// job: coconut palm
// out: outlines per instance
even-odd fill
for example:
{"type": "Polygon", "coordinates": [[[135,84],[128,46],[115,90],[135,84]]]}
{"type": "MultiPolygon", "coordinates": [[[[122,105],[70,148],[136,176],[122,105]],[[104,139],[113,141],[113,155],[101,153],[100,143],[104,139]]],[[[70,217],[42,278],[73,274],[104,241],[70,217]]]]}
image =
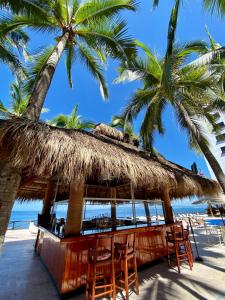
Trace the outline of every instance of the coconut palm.
{"type": "Polygon", "coordinates": [[[72,111],[71,114],[67,115],[61,114],[52,119],[49,123],[50,124],[59,127],[71,129],[84,129],[82,130],[90,129],[95,127],[95,125],[93,122],[87,121],[82,120],[82,116],[80,115],[78,115],[78,105],[76,105],[72,111]]]}
{"type": "Polygon", "coordinates": [[[102,63],[106,61],[106,56],[110,56],[114,58],[122,58],[127,59],[134,50],[132,40],[125,35],[126,30],[124,21],[119,20],[117,16],[120,11],[126,9],[131,10],[135,10],[135,0],[109,0],[69,1],[57,0],[53,1],[49,0],[41,1],[12,0],[8,1],[0,1],[0,6],[14,11],[17,15],[2,21],[0,33],[4,33],[9,32],[13,29],[20,29],[26,26],[40,31],[47,31],[55,37],[57,41],[56,46],[52,48],[44,66],[38,75],[26,110],[24,116],[33,120],[38,120],[48,90],[50,85],[57,65],[64,52],[66,56],[66,63],[69,81],[72,87],[72,74],[71,70],[74,62],[78,57],[84,62],[91,73],[98,81],[100,85],[101,91],[104,97],[108,98],[108,93],[105,81],[102,73],[103,69],[102,63]]]}
{"type": "Polygon", "coordinates": [[[215,130],[215,120],[211,113],[212,109],[220,109],[224,111],[224,100],[219,83],[220,77],[219,72],[215,73],[206,66],[200,66],[193,64],[185,65],[185,61],[190,53],[197,51],[203,51],[204,46],[199,43],[191,43],[178,48],[174,46],[175,35],[180,1],[177,0],[171,14],[168,35],[168,41],[167,50],[164,59],[158,59],[149,48],[139,42],[136,43],[145,53],[146,59],[137,58],[132,67],[128,68],[122,66],[120,70],[122,74],[118,81],[134,78],[141,80],[143,84],[143,88],[138,89],[133,96],[124,113],[127,120],[130,121],[138,115],[141,110],[145,109],[144,119],[142,123],[140,133],[144,141],[145,147],[151,147],[153,140],[153,135],[156,130],[163,135],[164,129],[162,119],[162,114],[167,104],[173,107],[180,125],[187,131],[191,146],[199,147],[205,156],[214,172],[224,192],[225,192],[225,176],[218,162],[211,152],[202,127],[200,121],[202,119],[207,120],[215,130]]]}
{"type": "MultiPolygon", "coordinates": [[[[106,99],[108,96],[108,91],[103,75],[104,65],[108,56],[117,59],[121,59],[128,60],[135,52],[133,40],[126,35],[126,25],[124,21],[119,18],[119,13],[123,10],[136,10],[136,5],[134,0],[91,0],[87,1],[71,0],[42,0],[38,1],[34,0],[0,0],[0,7],[14,15],[0,20],[0,35],[10,34],[14,30],[20,30],[26,27],[35,30],[49,33],[56,41],[56,46],[49,48],[42,55],[43,60],[32,68],[32,74],[37,76],[32,78],[32,84],[27,83],[28,88],[32,86],[32,90],[27,107],[22,116],[34,121],[38,120],[49,88],[51,84],[56,68],[64,53],[65,54],[67,71],[70,84],[72,87],[72,66],[78,57],[85,64],[92,75],[99,82],[102,94],[106,99]]],[[[9,204],[0,207],[0,245],[3,240],[9,219],[10,214],[19,186],[21,178],[21,174],[20,170],[16,170],[9,163],[1,162],[0,174],[0,178],[8,178],[2,183],[2,189],[0,189],[0,198],[9,204]]]]}

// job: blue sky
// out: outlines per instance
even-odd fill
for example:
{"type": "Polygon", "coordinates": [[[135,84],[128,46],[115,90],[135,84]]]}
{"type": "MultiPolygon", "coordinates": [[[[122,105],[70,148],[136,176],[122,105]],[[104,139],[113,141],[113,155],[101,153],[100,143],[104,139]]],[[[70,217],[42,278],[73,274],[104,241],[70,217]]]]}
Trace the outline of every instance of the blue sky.
{"type": "MultiPolygon", "coordinates": [[[[117,63],[110,61],[106,74],[110,94],[110,98],[108,102],[104,102],[101,97],[97,83],[91,77],[86,69],[81,64],[77,63],[73,69],[74,89],[70,90],[67,80],[64,60],[59,65],[47,97],[45,104],[51,111],[47,114],[43,115],[44,118],[49,119],[60,113],[68,114],[77,103],[79,104],[79,112],[84,118],[92,121],[109,123],[113,115],[120,113],[134,90],[138,87],[138,83],[133,83],[117,85],[111,83],[116,76],[117,63]]],[[[161,0],[161,5],[153,12],[151,0],[140,0],[139,10],[135,13],[130,12],[123,14],[128,23],[128,30],[129,34],[150,46],[154,51],[160,55],[164,54],[166,43],[167,28],[173,0],[161,0]]],[[[207,36],[205,32],[205,25],[207,25],[209,30],[216,41],[224,45],[225,37],[225,19],[221,20],[218,16],[209,14],[203,10],[202,4],[203,0],[184,0],[180,14],[177,35],[177,40],[179,43],[196,40],[207,40],[207,36]]],[[[170,108],[167,108],[164,114],[164,121],[166,132],[163,137],[157,135],[155,139],[155,147],[168,159],[189,168],[191,164],[195,161],[207,177],[209,174],[204,159],[193,151],[189,149],[185,132],[178,128],[176,120],[170,108]]],[[[4,103],[8,105],[9,95],[9,85],[12,79],[10,72],[1,64],[0,80],[1,80],[0,98],[4,103]]],[[[30,45],[31,50],[36,50],[41,46],[48,44],[54,43],[54,40],[40,34],[32,34],[30,45]]],[[[135,127],[137,131],[140,124],[140,120],[136,120],[135,127]]]]}

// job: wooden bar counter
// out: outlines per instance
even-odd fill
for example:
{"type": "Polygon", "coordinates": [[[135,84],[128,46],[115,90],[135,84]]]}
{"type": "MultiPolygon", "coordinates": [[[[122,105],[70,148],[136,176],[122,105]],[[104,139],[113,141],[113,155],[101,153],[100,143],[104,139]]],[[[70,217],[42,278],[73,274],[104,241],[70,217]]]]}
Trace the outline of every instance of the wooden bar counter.
{"type": "Polygon", "coordinates": [[[165,238],[166,232],[169,228],[169,225],[159,225],[155,226],[145,225],[142,225],[135,226],[135,225],[122,228],[118,227],[117,230],[110,230],[104,232],[84,234],[82,235],[72,237],[60,238],[40,226],[36,244],[36,250],[54,280],[58,290],[61,295],[74,291],[79,288],[86,285],[87,262],[88,254],[88,249],[92,246],[93,242],[98,236],[98,235],[111,234],[115,235],[115,242],[123,242],[123,239],[127,233],[135,232],[137,241],[137,263],[139,267],[158,259],[166,255],[166,247],[165,238]]]}

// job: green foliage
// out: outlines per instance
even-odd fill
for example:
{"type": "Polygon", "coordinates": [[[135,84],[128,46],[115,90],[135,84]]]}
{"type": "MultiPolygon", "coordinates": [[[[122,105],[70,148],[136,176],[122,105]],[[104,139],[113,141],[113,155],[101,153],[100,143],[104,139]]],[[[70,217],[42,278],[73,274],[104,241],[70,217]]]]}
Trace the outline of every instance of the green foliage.
{"type": "Polygon", "coordinates": [[[29,57],[29,59],[27,63],[27,69],[26,71],[27,75],[26,79],[23,83],[22,87],[26,95],[31,95],[32,92],[38,80],[41,75],[41,71],[42,71],[47,62],[47,61],[52,54],[54,50],[54,47],[50,46],[35,54],[29,57]]]}
{"type": "MultiPolygon", "coordinates": [[[[31,1],[25,0],[0,0],[0,7],[15,14],[6,18],[2,17],[0,23],[0,35],[5,35],[10,33],[14,30],[21,30],[21,28],[28,27],[41,32],[47,31],[55,36],[58,43],[64,34],[68,33],[67,43],[65,48],[66,54],[66,65],[69,83],[71,87],[73,86],[72,77],[72,67],[78,57],[81,59],[93,76],[99,83],[101,92],[104,98],[108,98],[108,91],[103,74],[107,57],[110,56],[116,59],[123,59],[128,60],[135,55],[135,46],[131,38],[127,36],[126,29],[126,23],[118,18],[120,12],[124,10],[136,10],[136,1],[132,0],[94,0],[84,1],[70,0],[66,1],[58,0],[53,1],[47,0],[43,0],[39,1],[35,0],[31,1]]],[[[31,74],[36,74],[41,77],[41,70],[37,64],[36,69],[32,70],[31,74]]],[[[32,76],[32,83],[28,83],[29,89],[36,86],[37,80],[32,76]]]]}
{"type": "Polygon", "coordinates": [[[114,127],[122,131],[124,135],[125,141],[130,142],[132,142],[134,145],[139,146],[140,142],[140,137],[135,134],[131,123],[127,120],[126,116],[122,115],[117,115],[113,116],[110,126],[114,127]]]}
{"type": "Polygon", "coordinates": [[[120,75],[116,80],[116,82],[139,80],[142,82],[142,87],[135,92],[124,111],[123,117],[130,122],[139,115],[140,112],[144,112],[144,117],[139,131],[146,149],[152,149],[152,145],[154,140],[154,131],[164,134],[164,126],[162,120],[162,115],[167,104],[172,105],[176,114],[178,122],[183,129],[187,131],[189,138],[190,146],[200,151],[198,143],[199,139],[207,145],[207,141],[200,120],[207,120],[211,125],[214,130],[217,130],[215,122],[211,112],[217,107],[222,110],[225,110],[225,105],[223,93],[221,90],[221,78],[223,78],[224,69],[223,65],[217,62],[216,66],[212,64],[186,64],[190,55],[194,53],[200,54],[208,52],[208,48],[206,44],[200,41],[191,42],[184,45],[175,45],[175,37],[180,1],[175,1],[171,14],[169,25],[167,50],[163,59],[158,58],[147,46],[136,40],[136,45],[144,52],[144,56],[138,57],[130,65],[122,64],[119,69],[120,75]]]}
{"type": "Polygon", "coordinates": [[[20,59],[19,60],[19,55],[22,54],[25,58],[29,55],[28,54],[26,50],[26,46],[29,40],[28,36],[23,31],[19,29],[15,29],[10,31],[5,34],[1,34],[0,37],[0,61],[8,66],[11,70],[14,75],[15,73],[19,81],[24,79],[26,75],[20,59]]]}
{"type": "MultiPolygon", "coordinates": [[[[23,92],[22,84],[17,82],[13,82],[10,86],[10,104],[9,108],[5,106],[3,102],[0,99],[0,117],[4,119],[5,119],[17,116],[17,117],[22,116],[22,115],[26,108],[28,103],[29,96],[23,92]]],[[[42,112],[43,113],[49,112],[48,111],[48,109],[44,108],[43,107],[42,112]]]]}
{"type": "Polygon", "coordinates": [[[80,115],[78,115],[78,105],[76,105],[72,111],[71,114],[67,115],[61,114],[52,119],[49,123],[51,125],[63,128],[72,129],[80,129],[85,130],[89,129],[94,128],[95,124],[93,122],[87,121],[82,120],[82,116],[80,115]]]}
{"type": "Polygon", "coordinates": [[[225,14],[225,4],[224,0],[204,0],[204,2],[205,8],[212,12],[216,11],[218,14],[223,15],[225,14]]]}

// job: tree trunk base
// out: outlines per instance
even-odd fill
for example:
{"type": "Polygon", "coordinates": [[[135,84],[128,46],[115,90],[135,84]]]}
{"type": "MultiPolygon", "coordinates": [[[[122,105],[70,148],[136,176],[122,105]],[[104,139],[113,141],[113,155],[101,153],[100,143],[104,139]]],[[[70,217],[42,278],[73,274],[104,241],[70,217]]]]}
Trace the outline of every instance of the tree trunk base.
{"type": "Polygon", "coordinates": [[[10,164],[0,163],[0,249],[4,242],[5,234],[7,230],[9,221],[11,214],[12,209],[16,198],[21,179],[21,176],[19,171],[14,168],[11,167],[10,164]]]}

